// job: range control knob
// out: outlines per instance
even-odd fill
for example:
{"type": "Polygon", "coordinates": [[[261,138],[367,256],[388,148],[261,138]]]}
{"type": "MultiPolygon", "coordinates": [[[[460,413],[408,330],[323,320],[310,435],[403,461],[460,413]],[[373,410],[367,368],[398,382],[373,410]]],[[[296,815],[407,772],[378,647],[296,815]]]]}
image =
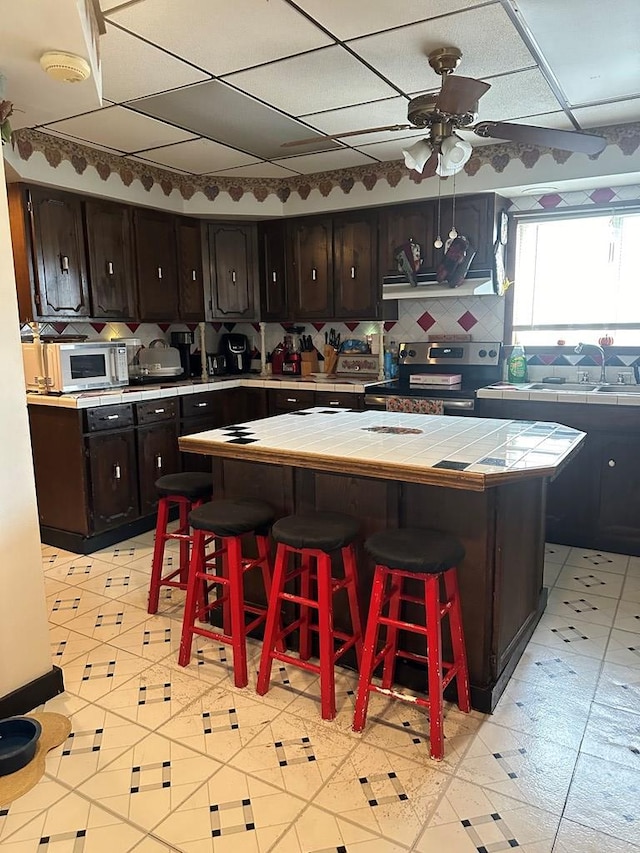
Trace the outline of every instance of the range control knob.
{"type": "Polygon", "coordinates": [[[412,349],[408,351],[409,358],[410,357],[415,357],[416,355],[416,351],[412,349]]]}
{"type": "Polygon", "coordinates": [[[493,349],[489,351],[489,355],[491,358],[495,358],[497,355],[498,354],[496,350],[494,349],[493,349]]]}
{"type": "Polygon", "coordinates": [[[478,354],[480,355],[478,356],[482,358],[486,357],[487,353],[488,352],[484,349],[481,349],[478,354]]]}

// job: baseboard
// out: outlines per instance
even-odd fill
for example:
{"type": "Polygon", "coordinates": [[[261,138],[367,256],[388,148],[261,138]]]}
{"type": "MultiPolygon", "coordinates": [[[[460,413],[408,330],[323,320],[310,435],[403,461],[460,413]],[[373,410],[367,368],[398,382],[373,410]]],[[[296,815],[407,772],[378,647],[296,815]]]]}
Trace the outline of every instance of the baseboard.
{"type": "Polygon", "coordinates": [[[42,676],[17,689],[4,697],[0,699],[0,719],[25,714],[57,695],[64,692],[64,686],[62,669],[54,665],[51,670],[42,676]]]}

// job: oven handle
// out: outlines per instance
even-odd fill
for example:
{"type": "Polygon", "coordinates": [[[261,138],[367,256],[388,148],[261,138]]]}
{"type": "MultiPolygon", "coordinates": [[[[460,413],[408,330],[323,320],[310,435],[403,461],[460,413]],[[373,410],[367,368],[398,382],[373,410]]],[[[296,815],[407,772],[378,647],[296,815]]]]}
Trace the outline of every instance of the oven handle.
{"type": "Polygon", "coordinates": [[[364,398],[364,405],[365,409],[379,409],[386,410],[386,396],[381,396],[369,394],[366,394],[364,398]]]}
{"type": "Polygon", "coordinates": [[[475,408],[475,401],[471,398],[466,400],[444,400],[444,411],[473,411],[475,408]]]}

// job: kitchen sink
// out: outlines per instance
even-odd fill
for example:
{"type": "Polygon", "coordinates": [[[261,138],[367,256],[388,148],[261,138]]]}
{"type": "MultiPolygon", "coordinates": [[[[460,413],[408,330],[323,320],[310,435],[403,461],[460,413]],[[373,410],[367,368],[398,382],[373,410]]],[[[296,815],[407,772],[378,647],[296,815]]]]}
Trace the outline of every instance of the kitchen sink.
{"type": "Polygon", "coordinates": [[[599,386],[595,384],[583,383],[536,383],[530,385],[528,390],[541,390],[558,392],[567,391],[572,391],[587,392],[597,390],[599,386]]]}
{"type": "Polygon", "coordinates": [[[599,393],[624,394],[640,394],[640,386],[632,385],[619,385],[615,384],[613,385],[600,386],[595,390],[599,393]]]}

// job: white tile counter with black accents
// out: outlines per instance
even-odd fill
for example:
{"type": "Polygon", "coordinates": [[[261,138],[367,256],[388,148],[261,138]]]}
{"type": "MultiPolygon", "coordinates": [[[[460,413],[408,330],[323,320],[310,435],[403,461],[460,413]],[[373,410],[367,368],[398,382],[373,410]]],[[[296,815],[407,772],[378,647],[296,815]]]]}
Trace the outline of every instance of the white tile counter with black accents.
{"type": "Polygon", "coordinates": [[[477,398],[484,399],[512,400],[550,403],[634,406],[640,406],[640,386],[633,384],[586,384],[532,382],[520,384],[502,382],[477,390],[477,398]]]}
{"type": "Polygon", "coordinates": [[[404,481],[461,488],[478,491],[510,481],[531,477],[552,476],[578,450],[585,433],[554,423],[424,415],[401,413],[313,407],[309,409],[181,437],[179,443],[183,451],[343,472],[404,481]]]}

